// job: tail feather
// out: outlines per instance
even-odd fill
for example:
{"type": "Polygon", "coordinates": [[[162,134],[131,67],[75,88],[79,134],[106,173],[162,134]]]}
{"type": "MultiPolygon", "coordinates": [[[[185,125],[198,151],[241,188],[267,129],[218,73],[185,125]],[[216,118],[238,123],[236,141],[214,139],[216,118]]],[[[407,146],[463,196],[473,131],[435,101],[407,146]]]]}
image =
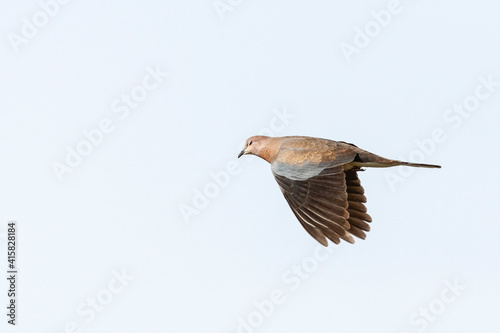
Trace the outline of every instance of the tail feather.
{"type": "Polygon", "coordinates": [[[420,167],[423,168],[441,168],[441,166],[439,165],[426,164],[406,162],[402,161],[385,159],[380,159],[376,161],[352,162],[345,165],[343,169],[348,170],[354,167],[361,168],[365,167],[384,168],[398,166],[420,167]]]}
{"type": "Polygon", "coordinates": [[[400,163],[398,164],[394,164],[397,165],[407,166],[414,167],[431,168],[441,168],[441,166],[439,165],[428,164],[416,163],[406,162],[398,161],[394,161],[400,163]]]}
{"type": "Polygon", "coordinates": [[[385,158],[380,156],[361,149],[357,147],[353,148],[356,152],[356,156],[354,160],[344,166],[345,169],[349,169],[353,167],[372,167],[381,168],[397,166],[422,167],[423,168],[441,168],[440,165],[427,164],[407,162],[385,158]]]}

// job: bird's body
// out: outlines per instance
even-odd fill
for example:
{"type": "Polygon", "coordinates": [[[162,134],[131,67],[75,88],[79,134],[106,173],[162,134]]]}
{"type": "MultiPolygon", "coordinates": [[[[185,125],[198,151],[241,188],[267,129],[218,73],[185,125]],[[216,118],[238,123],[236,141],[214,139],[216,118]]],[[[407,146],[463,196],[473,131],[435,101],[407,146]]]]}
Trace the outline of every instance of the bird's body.
{"type": "Polygon", "coordinates": [[[272,171],[282,191],[294,214],[308,233],[324,246],[328,245],[326,238],[337,244],[343,239],[348,242],[355,243],[352,235],[364,239],[370,228],[367,222],[372,222],[371,218],[366,212],[364,190],[359,181],[357,173],[363,167],[389,167],[401,165],[417,167],[440,168],[436,165],[419,164],[387,159],[363,150],[352,144],[339,141],[300,136],[276,137],[255,136],[248,139],[243,150],[238,157],[244,154],[252,154],[260,157],[270,163],[272,171]]]}

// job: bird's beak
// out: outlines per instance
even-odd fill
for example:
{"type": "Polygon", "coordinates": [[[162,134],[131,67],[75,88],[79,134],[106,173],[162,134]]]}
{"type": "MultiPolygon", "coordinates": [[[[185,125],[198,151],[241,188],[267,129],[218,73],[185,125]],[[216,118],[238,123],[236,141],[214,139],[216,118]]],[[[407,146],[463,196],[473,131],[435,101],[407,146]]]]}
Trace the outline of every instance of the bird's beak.
{"type": "Polygon", "coordinates": [[[243,154],[244,156],[245,152],[246,148],[245,148],[238,154],[238,158],[240,158],[243,154]]]}

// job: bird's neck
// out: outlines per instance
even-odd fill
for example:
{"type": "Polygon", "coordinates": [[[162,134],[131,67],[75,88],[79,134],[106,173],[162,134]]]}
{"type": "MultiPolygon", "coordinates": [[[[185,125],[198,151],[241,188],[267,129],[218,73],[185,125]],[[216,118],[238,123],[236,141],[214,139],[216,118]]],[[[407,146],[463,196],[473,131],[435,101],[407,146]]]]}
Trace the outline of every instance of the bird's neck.
{"type": "Polygon", "coordinates": [[[271,163],[277,154],[281,146],[281,139],[283,138],[278,138],[269,137],[266,141],[262,148],[257,155],[258,156],[263,159],[270,163],[271,163]]]}

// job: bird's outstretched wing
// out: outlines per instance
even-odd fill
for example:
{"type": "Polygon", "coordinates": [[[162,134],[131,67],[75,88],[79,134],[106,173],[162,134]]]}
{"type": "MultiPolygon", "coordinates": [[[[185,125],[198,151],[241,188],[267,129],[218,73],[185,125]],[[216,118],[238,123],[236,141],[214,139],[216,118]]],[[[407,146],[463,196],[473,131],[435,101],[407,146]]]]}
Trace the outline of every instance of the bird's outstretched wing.
{"type": "Polygon", "coordinates": [[[352,169],[345,171],[343,165],[353,161],[356,155],[348,150],[333,150],[333,157],[331,147],[323,151],[315,149],[315,155],[307,155],[302,151],[299,155],[301,159],[297,161],[293,159],[293,151],[287,152],[276,160],[271,164],[273,173],[288,203],[296,217],[309,234],[324,246],[328,245],[327,238],[336,244],[340,243],[340,239],[354,243],[352,235],[364,239],[366,236],[364,232],[370,230],[367,222],[371,222],[371,218],[366,212],[364,190],[357,176],[358,169],[352,169]]]}
{"type": "Polygon", "coordinates": [[[344,171],[341,165],[323,170],[319,175],[303,180],[294,180],[273,172],[283,194],[297,219],[309,234],[324,246],[328,246],[327,238],[336,244],[342,239],[350,243],[354,243],[353,235],[364,240],[366,236],[365,232],[370,230],[368,223],[372,221],[364,204],[366,200],[363,189],[358,178],[355,170],[344,171]]]}
{"type": "Polygon", "coordinates": [[[306,180],[294,180],[273,172],[284,196],[298,220],[309,234],[324,246],[328,245],[325,236],[333,242],[338,244],[341,238],[351,243],[355,242],[351,236],[347,231],[350,225],[347,221],[349,217],[347,195],[345,177],[342,166],[336,167],[324,170],[321,174],[310,178],[306,180]]]}

